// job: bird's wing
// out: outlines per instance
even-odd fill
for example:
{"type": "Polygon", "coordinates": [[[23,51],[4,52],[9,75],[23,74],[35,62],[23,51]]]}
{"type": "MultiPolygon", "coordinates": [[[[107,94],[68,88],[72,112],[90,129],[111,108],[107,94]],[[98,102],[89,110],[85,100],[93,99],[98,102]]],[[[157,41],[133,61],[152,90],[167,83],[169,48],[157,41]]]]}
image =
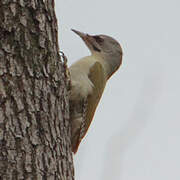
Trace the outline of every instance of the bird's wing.
{"type": "Polygon", "coordinates": [[[72,146],[72,150],[75,154],[82,139],[85,135],[90,125],[94,115],[95,111],[103,92],[106,82],[105,76],[104,74],[104,70],[102,66],[99,62],[95,62],[90,69],[88,76],[93,85],[93,92],[85,99],[81,99],[78,103],[76,102],[70,102],[70,105],[71,117],[73,126],[74,132],[72,132],[73,136],[71,138],[72,146]],[[75,114],[72,110],[75,110],[76,112],[75,114]],[[78,122],[80,123],[81,121],[81,124],[78,124],[78,122]],[[77,122],[75,123],[73,123],[73,122],[77,122]]]}
{"type": "Polygon", "coordinates": [[[93,91],[93,93],[86,98],[88,98],[87,101],[88,102],[87,106],[85,126],[85,132],[87,131],[90,125],[94,115],[96,109],[103,92],[106,84],[105,74],[104,70],[102,66],[99,62],[96,62],[90,69],[90,71],[88,75],[89,79],[90,79],[94,86],[93,91]]]}

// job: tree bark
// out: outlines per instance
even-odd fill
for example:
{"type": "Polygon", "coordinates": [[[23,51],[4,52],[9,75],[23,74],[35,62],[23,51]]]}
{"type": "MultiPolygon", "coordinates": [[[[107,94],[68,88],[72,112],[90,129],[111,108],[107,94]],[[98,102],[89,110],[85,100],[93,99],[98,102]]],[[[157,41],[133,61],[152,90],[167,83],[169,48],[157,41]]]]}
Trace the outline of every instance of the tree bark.
{"type": "Polygon", "coordinates": [[[51,179],[64,180],[70,180],[74,179],[70,137],[69,114],[69,110],[67,86],[68,82],[66,75],[66,66],[60,61],[57,33],[57,22],[54,10],[54,0],[0,0],[0,180],[32,180],[47,180],[51,179]]]}

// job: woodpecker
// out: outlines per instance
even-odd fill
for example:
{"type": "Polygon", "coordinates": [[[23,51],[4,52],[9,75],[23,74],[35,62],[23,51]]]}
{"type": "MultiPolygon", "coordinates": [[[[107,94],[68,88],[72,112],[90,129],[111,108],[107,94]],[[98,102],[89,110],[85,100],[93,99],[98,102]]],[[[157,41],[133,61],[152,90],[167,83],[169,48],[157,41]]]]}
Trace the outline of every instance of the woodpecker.
{"type": "Polygon", "coordinates": [[[72,29],[73,32],[79,35],[89,49],[91,53],[91,55],[83,58],[72,64],[69,68],[70,77],[71,81],[70,100],[70,112],[71,132],[71,136],[72,152],[76,153],[79,145],[82,139],[85,135],[90,125],[93,118],[94,114],[103,92],[107,81],[112,75],[113,73],[117,71],[120,66],[122,62],[122,49],[119,43],[113,38],[106,35],[92,35],[86,34],[76,30],[72,29]]]}

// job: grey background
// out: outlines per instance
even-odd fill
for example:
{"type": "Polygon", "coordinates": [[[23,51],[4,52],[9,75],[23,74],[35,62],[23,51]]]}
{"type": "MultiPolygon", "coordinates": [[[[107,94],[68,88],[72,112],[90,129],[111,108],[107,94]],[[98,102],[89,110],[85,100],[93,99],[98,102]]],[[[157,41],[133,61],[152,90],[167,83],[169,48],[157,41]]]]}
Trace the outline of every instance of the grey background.
{"type": "Polygon", "coordinates": [[[119,70],[109,81],[97,110],[92,124],[85,139],[81,144],[78,152],[75,156],[75,171],[77,180],[150,180],[157,180],[161,179],[166,180],[180,180],[180,96],[179,73],[180,61],[179,47],[180,43],[180,0],[138,0],[134,1],[130,0],[88,0],[56,0],[56,10],[59,27],[59,41],[61,50],[63,50],[67,56],[69,65],[80,58],[90,54],[87,48],[79,37],[69,30],[72,28],[91,34],[104,34],[109,35],[115,38],[121,43],[124,53],[122,66],[119,70]]]}

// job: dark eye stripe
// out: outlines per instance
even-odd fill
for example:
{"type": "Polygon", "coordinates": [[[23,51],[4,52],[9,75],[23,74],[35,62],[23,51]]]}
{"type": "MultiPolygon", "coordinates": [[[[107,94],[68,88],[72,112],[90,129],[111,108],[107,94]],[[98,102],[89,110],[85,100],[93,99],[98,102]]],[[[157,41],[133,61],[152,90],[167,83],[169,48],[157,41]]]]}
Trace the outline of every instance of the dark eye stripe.
{"type": "Polygon", "coordinates": [[[101,50],[95,46],[93,44],[92,46],[94,50],[95,51],[96,51],[100,52],[101,50]]]}
{"type": "Polygon", "coordinates": [[[97,43],[101,43],[105,40],[99,36],[93,36],[93,37],[96,41],[97,43]]]}

